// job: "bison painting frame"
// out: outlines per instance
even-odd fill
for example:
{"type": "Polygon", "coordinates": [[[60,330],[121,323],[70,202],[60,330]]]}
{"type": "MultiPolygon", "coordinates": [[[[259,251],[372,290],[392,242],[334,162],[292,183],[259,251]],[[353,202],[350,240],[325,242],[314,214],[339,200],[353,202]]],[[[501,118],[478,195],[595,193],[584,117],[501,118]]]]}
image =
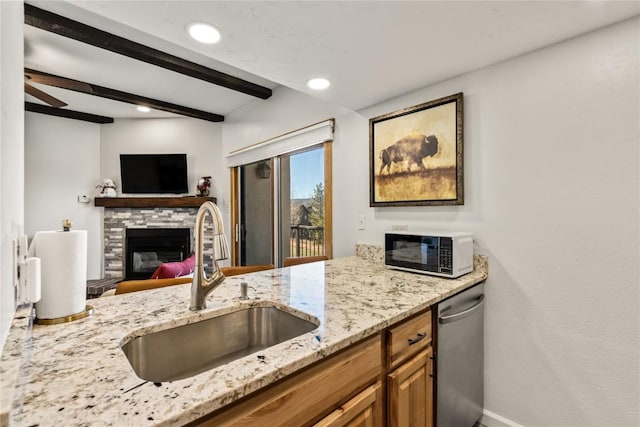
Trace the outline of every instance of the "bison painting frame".
{"type": "Polygon", "coordinates": [[[463,92],[369,119],[370,149],[370,206],[421,206],[464,205],[463,178],[463,92]]]}

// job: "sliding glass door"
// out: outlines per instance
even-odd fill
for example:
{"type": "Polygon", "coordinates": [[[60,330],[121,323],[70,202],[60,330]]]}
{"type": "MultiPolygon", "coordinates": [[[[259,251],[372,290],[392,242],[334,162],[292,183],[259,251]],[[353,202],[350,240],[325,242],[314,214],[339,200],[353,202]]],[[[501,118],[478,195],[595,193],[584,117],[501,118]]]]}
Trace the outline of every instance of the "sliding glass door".
{"type": "Polygon", "coordinates": [[[239,236],[239,265],[249,265],[268,264],[272,263],[274,242],[273,235],[273,186],[271,161],[260,161],[239,167],[240,188],[239,207],[240,216],[238,226],[239,236]]]}
{"type": "Polygon", "coordinates": [[[279,206],[280,220],[279,224],[280,232],[280,249],[281,259],[292,256],[306,256],[325,255],[325,193],[324,146],[318,146],[308,150],[287,154],[280,157],[280,179],[279,206]]]}
{"type": "Polygon", "coordinates": [[[232,194],[236,195],[232,201],[232,221],[234,222],[236,246],[234,253],[234,265],[250,265],[270,263],[280,267],[284,258],[291,256],[331,255],[331,143],[323,143],[306,149],[284,154],[273,158],[236,167],[232,172],[232,194]]]}

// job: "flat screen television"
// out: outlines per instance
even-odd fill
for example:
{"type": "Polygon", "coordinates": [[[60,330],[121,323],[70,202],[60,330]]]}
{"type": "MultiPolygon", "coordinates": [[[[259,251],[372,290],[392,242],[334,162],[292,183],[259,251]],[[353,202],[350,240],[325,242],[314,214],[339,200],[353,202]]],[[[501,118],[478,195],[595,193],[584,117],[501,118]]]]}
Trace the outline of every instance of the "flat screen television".
{"type": "Polygon", "coordinates": [[[187,163],[186,154],[120,154],[120,162],[122,193],[143,194],[173,194],[188,193],[187,163]]]}

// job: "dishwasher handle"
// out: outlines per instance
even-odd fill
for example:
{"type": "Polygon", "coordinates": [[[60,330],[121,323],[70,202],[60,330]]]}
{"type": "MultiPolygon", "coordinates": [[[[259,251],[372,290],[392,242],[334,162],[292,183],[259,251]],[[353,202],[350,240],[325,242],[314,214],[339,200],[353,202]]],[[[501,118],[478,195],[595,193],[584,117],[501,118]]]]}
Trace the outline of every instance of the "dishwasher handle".
{"type": "Polygon", "coordinates": [[[444,324],[451,323],[464,318],[470,315],[480,307],[484,302],[485,296],[483,293],[477,300],[475,304],[469,308],[460,312],[453,314],[445,316],[439,316],[438,320],[440,324],[444,324]]]}

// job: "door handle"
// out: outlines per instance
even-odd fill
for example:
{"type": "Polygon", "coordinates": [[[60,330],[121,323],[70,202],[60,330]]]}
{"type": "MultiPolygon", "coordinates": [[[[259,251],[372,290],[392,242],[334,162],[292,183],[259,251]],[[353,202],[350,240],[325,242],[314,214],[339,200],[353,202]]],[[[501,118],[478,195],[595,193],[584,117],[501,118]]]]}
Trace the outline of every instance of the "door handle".
{"type": "Polygon", "coordinates": [[[431,367],[432,367],[430,375],[431,378],[436,378],[437,372],[436,373],[437,367],[437,362],[436,357],[437,359],[437,355],[436,353],[432,353],[434,354],[430,357],[431,361],[431,367]]]}
{"type": "Polygon", "coordinates": [[[418,333],[416,338],[410,339],[408,339],[408,343],[409,345],[413,345],[417,343],[426,337],[426,333],[418,333]]]}
{"type": "Polygon", "coordinates": [[[454,322],[462,319],[470,315],[480,307],[484,303],[485,296],[483,293],[477,300],[475,304],[469,308],[460,312],[453,314],[445,316],[441,316],[438,320],[440,324],[444,324],[454,322]]]}

